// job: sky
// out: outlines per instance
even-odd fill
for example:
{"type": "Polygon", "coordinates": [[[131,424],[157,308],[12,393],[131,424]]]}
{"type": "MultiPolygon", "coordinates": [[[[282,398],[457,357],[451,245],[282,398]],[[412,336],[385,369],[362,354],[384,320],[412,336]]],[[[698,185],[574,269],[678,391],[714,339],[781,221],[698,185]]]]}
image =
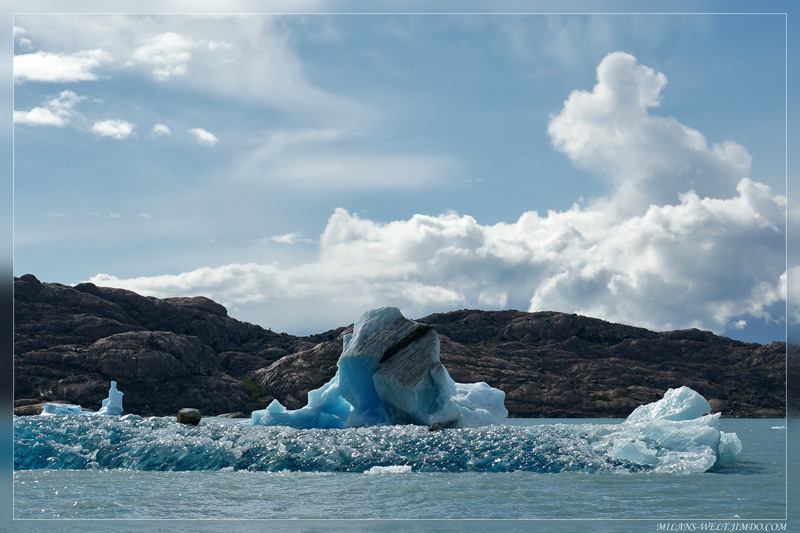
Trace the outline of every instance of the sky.
{"type": "Polygon", "coordinates": [[[800,226],[798,211],[786,207],[786,18],[783,14],[637,15],[82,15],[18,14],[14,16],[13,104],[14,136],[14,275],[32,273],[43,281],[71,284],[89,281],[158,297],[204,295],[224,304],[232,317],[293,334],[314,333],[352,323],[364,309],[395,305],[409,318],[464,308],[570,312],[661,331],[697,327],[745,341],[785,340],[787,323],[800,324],[800,312],[786,312],[786,293],[800,300],[800,287],[787,282],[800,268],[787,268],[786,231],[800,226]]]}

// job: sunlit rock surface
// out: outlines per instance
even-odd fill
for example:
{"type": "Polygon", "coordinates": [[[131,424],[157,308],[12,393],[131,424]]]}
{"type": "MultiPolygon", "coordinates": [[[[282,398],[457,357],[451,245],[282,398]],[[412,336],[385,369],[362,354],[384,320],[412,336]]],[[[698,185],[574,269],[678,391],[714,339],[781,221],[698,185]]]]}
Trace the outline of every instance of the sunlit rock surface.
{"type": "Polygon", "coordinates": [[[252,412],[252,424],[281,425],[299,428],[343,428],[393,424],[438,425],[444,427],[470,427],[502,423],[508,413],[504,406],[505,393],[484,383],[463,384],[455,383],[439,360],[439,337],[432,327],[406,319],[396,307],[384,307],[364,312],[356,321],[352,335],[345,336],[336,375],[320,388],[309,392],[307,406],[296,410],[286,410],[276,399],[266,409],[252,412]]]}

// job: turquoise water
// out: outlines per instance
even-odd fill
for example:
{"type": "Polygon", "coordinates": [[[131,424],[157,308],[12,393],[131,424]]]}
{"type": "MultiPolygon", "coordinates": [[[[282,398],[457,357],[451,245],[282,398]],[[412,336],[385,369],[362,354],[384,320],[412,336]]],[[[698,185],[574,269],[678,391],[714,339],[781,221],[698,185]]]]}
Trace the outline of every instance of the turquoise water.
{"type": "MultiPolygon", "coordinates": [[[[183,440],[183,450],[151,428],[139,447],[149,444],[155,452],[169,456],[160,463],[153,459],[146,470],[131,452],[119,468],[104,468],[101,463],[120,459],[92,456],[85,448],[57,449],[44,443],[37,460],[45,461],[26,471],[19,463],[14,473],[14,517],[18,519],[387,519],[686,519],[783,519],[786,515],[786,421],[722,419],[721,431],[736,433],[744,446],[738,461],[710,472],[670,474],[648,471],[590,456],[572,439],[570,427],[612,423],[610,420],[510,420],[508,426],[489,433],[462,433],[461,449],[453,439],[456,432],[418,433],[413,440],[428,443],[428,452],[449,442],[450,453],[424,460],[413,455],[420,451],[395,445],[391,459],[376,456],[364,462],[342,463],[341,446],[352,446],[349,435],[314,450],[307,450],[308,442],[296,436],[284,441],[262,428],[243,429],[230,421],[212,420],[198,441],[183,440]],[[293,468],[274,460],[275,449],[299,446],[309,462],[293,468]],[[255,455],[242,459],[241,442],[254,436],[275,438],[275,442],[245,448],[255,455]],[[410,464],[412,471],[369,474],[371,466],[410,464]],[[186,458],[202,448],[208,470],[198,470],[196,462],[186,458]],[[489,461],[475,461],[491,449],[502,450],[489,461]],[[526,455],[525,445],[541,446],[540,453],[526,455]],[[561,440],[558,446],[543,446],[546,436],[561,440]],[[190,469],[173,467],[183,451],[182,466],[195,465],[190,469]],[[319,465],[346,464],[346,468],[323,468],[319,465]],[[262,468],[239,468],[255,464],[262,468]],[[463,438],[473,434],[475,442],[463,438]],[[554,464],[544,465],[542,457],[554,464]]],[[[358,442],[379,443],[381,438],[409,436],[361,430],[358,442]]],[[[112,451],[116,437],[111,433],[100,447],[112,451]]],[[[15,434],[15,447],[31,444],[15,434]]],[[[64,446],[68,447],[69,431],[64,431],[64,446]]],[[[15,449],[15,460],[27,456],[15,449]]]]}

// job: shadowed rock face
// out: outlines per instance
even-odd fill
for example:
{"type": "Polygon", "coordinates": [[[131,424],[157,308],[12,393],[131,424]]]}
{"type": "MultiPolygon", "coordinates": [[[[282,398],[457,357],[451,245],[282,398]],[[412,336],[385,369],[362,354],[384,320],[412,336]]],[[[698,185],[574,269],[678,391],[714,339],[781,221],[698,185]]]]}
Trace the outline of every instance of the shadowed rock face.
{"type": "Polygon", "coordinates": [[[783,417],[785,409],[785,376],[786,344],[778,341],[767,346],[736,341],[694,329],[659,333],[582,316],[551,312],[529,313],[506,311],[490,313],[466,310],[428,316],[418,321],[434,326],[441,336],[441,360],[456,381],[473,382],[478,376],[506,392],[506,408],[516,416],[577,416],[584,417],[607,416],[625,417],[638,406],[659,399],[668,388],[687,385],[708,399],[712,406],[723,409],[725,417],[783,417]]]}
{"type": "Polygon", "coordinates": [[[289,351],[274,350],[284,344],[292,351],[311,344],[309,340],[280,335],[228,317],[224,307],[204,297],[158,299],[145,297],[126,290],[97,287],[91,284],[81,284],[75,287],[40,282],[31,274],[15,280],[15,399],[19,402],[65,400],[97,410],[107,394],[108,382],[114,378],[125,393],[125,411],[143,414],[173,414],[186,405],[193,405],[209,413],[244,411],[252,396],[251,387],[226,371],[222,363],[236,361],[236,356],[222,359],[219,354],[231,349],[253,359],[240,368],[253,369],[268,365],[289,351]]]}
{"type": "MultiPolygon", "coordinates": [[[[83,284],[72,287],[54,283],[42,283],[30,274],[15,278],[15,408],[58,399],[96,410],[108,393],[108,382],[116,379],[125,395],[125,411],[145,415],[173,415],[184,406],[193,406],[210,415],[265,408],[274,397],[291,410],[306,405],[308,391],[327,383],[335,373],[344,334],[352,333],[352,326],[307,337],[280,334],[229,317],[224,307],[204,297],[155,299],[128,291],[83,284]]],[[[667,388],[688,385],[729,416],[754,417],[784,417],[786,343],[748,344],[696,330],[659,333],[575,315],[548,312],[482,311],[462,310],[415,320],[439,332],[440,360],[458,383],[484,382],[506,392],[506,406],[511,416],[583,417],[626,416],[637,406],[659,399],[667,388]]],[[[396,356],[402,355],[403,346],[396,347],[396,356]]]]}

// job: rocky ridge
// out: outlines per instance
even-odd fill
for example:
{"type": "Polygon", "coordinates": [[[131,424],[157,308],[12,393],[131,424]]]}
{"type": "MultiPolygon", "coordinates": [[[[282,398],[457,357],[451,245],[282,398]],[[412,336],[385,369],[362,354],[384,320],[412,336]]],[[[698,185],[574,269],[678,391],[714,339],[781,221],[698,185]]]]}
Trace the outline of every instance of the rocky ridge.
{"type": "MultiPolygon", "coordinates": [[[[42,282],[29,274],[14,279],[15,305],[14,397],[16,414],[30,414],[40,402],[61,400],[96,409],[107,394],[109,380],[115,379],[125,394],[125,411],[145,415],[174,415],[182,407],[194,407],[209,415],[264,408],[274,397],[290,409],[305,405],[307,392],[327,382],[335,374],[344,334],[352,331],[352,325],[305,338],[276,332],[229,317],[224,307],[204,297],[155,299],[121,289],[105,288],[86,283],[73,286],[42,282]]],[[[626,417],[636,406],[659,399],[667,388],[688,385],[710,400],[712,408],[732,417],[783,417],[785,409],[786,343],[764,345],[740,342],[699,330],[685,330],[659,333],[576,315],[552,312],[488,311],[465,310],[427,316],[416,321],[435,328],[441,341],[441,361],[457,382],[484,382],[505,392],[510,417],[626,417]]]]}

